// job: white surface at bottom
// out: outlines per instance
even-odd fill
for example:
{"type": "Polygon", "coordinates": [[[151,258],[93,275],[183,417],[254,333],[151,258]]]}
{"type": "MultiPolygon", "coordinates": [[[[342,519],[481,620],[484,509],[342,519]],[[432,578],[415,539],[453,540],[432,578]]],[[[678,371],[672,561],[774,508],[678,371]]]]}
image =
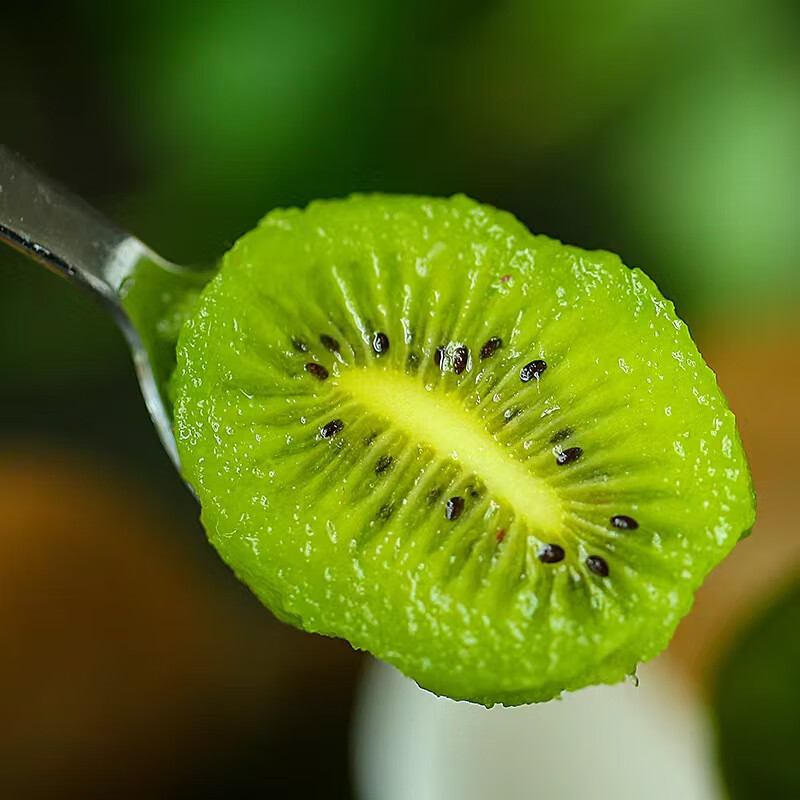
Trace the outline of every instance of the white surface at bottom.
{"type": "Polygon", "coordinates": [[[638,688],[631,683],[587,688],[547,703],[515,708],[491,708],[435,697],[384,663],[372,662],[362,683],[354,730],[355,778],[360,800],[573,800],[720,800],[723,796],[715,769],[711,732],[702,707],[688,694],[666,658],[640,667],[638,688]]]}

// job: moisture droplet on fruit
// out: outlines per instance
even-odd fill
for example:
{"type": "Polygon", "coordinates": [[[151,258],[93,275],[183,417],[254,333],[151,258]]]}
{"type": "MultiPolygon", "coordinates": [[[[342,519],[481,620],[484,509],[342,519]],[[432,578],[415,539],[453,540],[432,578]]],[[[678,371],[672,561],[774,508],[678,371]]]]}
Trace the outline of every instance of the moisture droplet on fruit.
{"type": "Polygon", "coordinates": [[[382,355],[389,350],[390,345],[388,337],[384,332],[375,332],[373,339],[372,346],[374,350],[378,355],[382,355]]]}
{"type": "Polygon", "coordinates": [[[299,352],[304,353],[308,351],[308,347],[304,340],[300,338],[296,337],[292,337],[291,341],[293,346],[295,350],[299,352]]]}
{"type": "Polygon", "coordinates": [[[582,448],[578,447],[571,447],[557,453],[556,454],[556,463],[560,466],[575,462],[582,456],[583,452],[582,448]]]}
{"type": "Polygon", "coordinates": [[[380,474],[389,468],[393,460],[391,455],[383,455],[377,460],[375,467],[375,473],[380,474]]]}
{"type": "Polygon", "coordinates": [[[434,353],[434,361],[437,367],[441,369],[443,365],[445,352],[445,347],[437,347],[434,353]]]}
{"type": "Polygon", "coordinates": [[[445,508],[445,515],[448,520],[455,520],[460,516],[464,509],[465,502],[463,497],[457,496],[453,496],[447,502],[445,508]]]}
{"type": "Polygon", "coordinates": [[[453,365],[453,371],[457,374],[461,374],[467,366],[469,356],[469,352],[467,348],[462,345],[455,350],[452,361],[453,365]]]}
{"type": "Polygon", "coordinates": [[[625,515],[615,515],[610,520],[613,527],[624,530],[634,530],[639,527],[637,521],[630,517],[625,515]]]}
{"type": "Polygon", "coordinates": [[[344,425],[343,421],[340,419],[334,419],[322,427],[320,431],[323,438],[331,438],[337,435],[343,429],[344,425]]]}
{"type": "Polygon", "coordinates": [[[329,351],[338,353],[340,350],[340,345],[338,340],[331,336],[326,334],[320,334],[320,341],[329,351]]]}
{"type": "Polygon", "coordinates": [[[585,563],[591,572],[601,577],[607,577],[609,574],[609,567],[606,561],[601,557],[596,555],[592,555],[587,558],[585,563]]]}
{"type": "Polygon", "coordinates": [[[320,380],[326,380],[329,376],[328,370],[323,366],[314,362],[310,362],[305,365],[306,371],[320,380]]]}
{"type": "Polygon", "coordinates": [[[480,353],[480,358],[485,359],[491,357],[498,349],[502,347],[502,339],[498,337],[492,337],[487,340],[481,348],[480,353]]]}
{"type": "Polygon", "coordinates": [[[546,544],[538,551],[537,556],[542,563],[550,564],[559,562],[563,560],[565,556],[565,551],[559,544],[546,544]]]}
{"type": "Polygon", "coordinates": [[[546,362],[540,359],[536,359],[523,366],[520,372],[520,377],[523,382],[528,382],[533,379],[538,379],[547,368],[546,362]]]}

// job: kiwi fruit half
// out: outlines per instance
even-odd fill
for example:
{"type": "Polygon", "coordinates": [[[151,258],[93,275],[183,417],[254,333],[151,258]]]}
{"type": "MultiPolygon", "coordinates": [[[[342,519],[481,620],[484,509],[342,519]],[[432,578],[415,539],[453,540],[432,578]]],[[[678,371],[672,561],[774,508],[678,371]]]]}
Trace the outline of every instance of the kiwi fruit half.
{"type": "Polygon", "coordinates": [[[225,560],[279,618],[309,631],[341,637],[387,661],[435,693],[486,704],[542,701],[588,684],[619,681],[665,647],[704,577],[754,523],[754,499],[749,471],[732,414],[684,325],[648,278],[608,252],[588,252],[530,232],[510,215],[464,197],[357,196],[271,213],[229,251],[181,330],[172,387],[176,435],[186,477],[198,495],[208,536],[225,560]]]}

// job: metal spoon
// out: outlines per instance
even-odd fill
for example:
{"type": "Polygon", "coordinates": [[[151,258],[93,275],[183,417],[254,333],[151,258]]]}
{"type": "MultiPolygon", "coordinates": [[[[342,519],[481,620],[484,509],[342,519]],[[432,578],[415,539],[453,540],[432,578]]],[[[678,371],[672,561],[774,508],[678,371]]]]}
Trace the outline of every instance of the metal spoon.
{"type": "Polygon", "coordinates": [[[188,292],[196,292],[212,277],[213,271],[192,269],[176,265],[161,258],[138,239],[117,226],[83,201],[38,173],[18,156],[0,144],[0,239],[98,297],[111,312],[122,330],[130,347],[143,397],[163,445],[180,472],[180,462],[172,429],[170,406],[165,389],[175,348],[156,327],[158,322],[188,292]]]}

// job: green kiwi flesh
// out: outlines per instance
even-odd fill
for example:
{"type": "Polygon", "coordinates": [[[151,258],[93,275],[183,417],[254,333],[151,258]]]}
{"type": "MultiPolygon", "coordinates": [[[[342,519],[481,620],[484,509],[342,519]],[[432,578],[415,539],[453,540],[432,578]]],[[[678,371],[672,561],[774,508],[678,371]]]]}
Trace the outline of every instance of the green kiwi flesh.
{"type": "Polygon", "coordinates": [[[606,251],[589,252],[531,233],[509,214],[458,196],[448,199],[400,196],[358,196],[272,212],[229,251],[181,330],[172,387],[176,436],[185,474],[202,503],[202,518],[211,542],[239,576],[278,617],[308,631],[341,637],[389,662],[433,692],[490,705],[542,701],[590,684],[617,682],[664,649],[702,580],[754,523],[754,494],[734,417],[674,308],[645,275],[606,251]]]}

